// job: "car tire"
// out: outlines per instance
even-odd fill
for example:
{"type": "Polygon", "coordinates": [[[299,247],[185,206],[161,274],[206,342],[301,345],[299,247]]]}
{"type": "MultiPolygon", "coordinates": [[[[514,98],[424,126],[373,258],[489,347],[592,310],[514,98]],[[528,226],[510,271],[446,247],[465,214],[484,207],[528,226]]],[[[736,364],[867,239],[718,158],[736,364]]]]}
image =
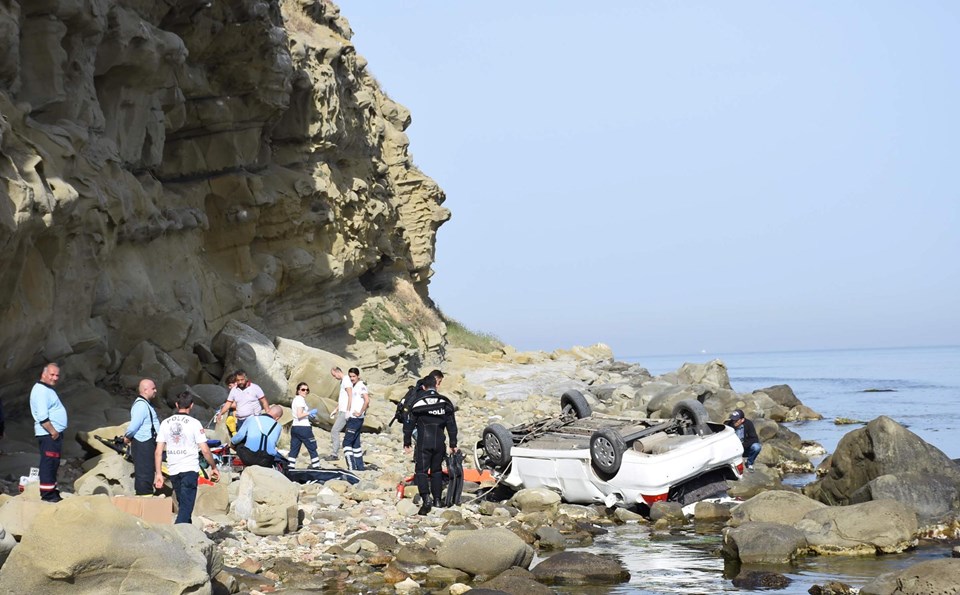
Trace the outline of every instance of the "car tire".
{"type": "Polygon", "coordinates": [[[608,480],[615,476],[620,470],[623,454],[626,449],[626,444],[620,432],[613,428],[601,428],[592,434],[590,441],[591,462],[594,470],[601,479],[608,480]]]}
{"type": "Polygon", "coordinates": [[[591,416],[592,410],[587,400],[581,392],[576,390],[570,390],[562,394],[561,401],[561,411],[563,415],[573,414],[578,419],[582,419],[591,416]]]}
{"type": "Polygon", "coordinates": [[[485,428],[482,435],[483,448],[488,462],[496,469],[503,469],[509,464],[512,458],[511,451],[513,444],[513,437],[511,432],[507,428],[500,424],[491,424],[485,428]]]}
{"type": "Polygon", "coordinates": [[[684,428],[682,433],[686,435],[705,435],[711,433],[708,425],[709,415],[703,404],[696,400],[689,399],[680,401],[673,407],[672,417],[683,424],[684,428]]]}

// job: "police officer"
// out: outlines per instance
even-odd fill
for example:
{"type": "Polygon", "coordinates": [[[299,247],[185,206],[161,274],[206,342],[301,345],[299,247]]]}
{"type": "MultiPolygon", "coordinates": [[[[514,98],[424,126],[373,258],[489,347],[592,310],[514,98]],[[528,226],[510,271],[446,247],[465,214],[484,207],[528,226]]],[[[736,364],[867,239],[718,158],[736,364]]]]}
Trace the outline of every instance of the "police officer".
{"type": "MultiPolygon", "coordinates": [[[[415,471],[415,481],[423,503],[418,514],[425,515],[436,505],[442,505],[441,495],[443,486],[442,465],[446,452],[444,429],[449,436],[451,453],[457,452],[457,427],[455,417],[455,408],[449,398],[437,393],[437,379],[431,375],[424,378],[421,382],[422,389],[418,394],[410,409],[411,417],[417,433],[417,443],[414,451],[415,471]]],[[[404,434],[404,449],[411,447],[411,436],[404,434]]]]}

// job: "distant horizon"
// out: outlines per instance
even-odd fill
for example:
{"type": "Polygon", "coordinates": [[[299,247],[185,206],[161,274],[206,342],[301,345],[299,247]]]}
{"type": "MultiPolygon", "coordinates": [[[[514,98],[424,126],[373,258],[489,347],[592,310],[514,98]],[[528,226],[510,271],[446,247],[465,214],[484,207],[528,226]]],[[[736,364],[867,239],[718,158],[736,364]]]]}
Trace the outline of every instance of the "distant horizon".
{"type": "Polygon", "coordinates": [[[852,351],[887,351],[913,349],[960,349],[960,344],[944,344],[942,345],[909,345],[874,347],[845,347],[801,349],[780,349],[749,351],[728,351],[675,353],[631,355],[620,356],[614,353],[615,358],[628,358],[632,359],[645,358],[661,358],[695,356],[726,355],[786,354],[791,353],[810,353],[852,351]]]}

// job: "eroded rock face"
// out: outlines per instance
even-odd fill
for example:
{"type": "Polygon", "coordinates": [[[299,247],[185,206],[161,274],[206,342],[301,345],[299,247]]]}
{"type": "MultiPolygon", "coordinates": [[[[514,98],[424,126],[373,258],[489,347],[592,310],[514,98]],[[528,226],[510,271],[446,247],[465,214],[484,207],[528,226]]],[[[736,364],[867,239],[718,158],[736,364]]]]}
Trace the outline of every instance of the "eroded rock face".
{"type": "Polygon", "coordinates": [[[407,326],[403,317],[421,314],[434,254],[436,229],[449,218],[442,190],[414,166],[404,131],[411,115],[380,89],[350,41],[352,32],[334,4],[319,0],[176,0],[165,2],[106,0],[11,1],[0,3],[0,38],[7,49],[0,58],[0,357],[0,397],[25,397],[24,385],[44,361],[61,360],[65,377],[99,381],[107,374],[160,375],[188,385],[204,381],[196,345],[206,345],[231,320],[240,320],[271,338],[281,335],[345,354],[374,294],[380,300],[377,315],[395,329],[400,350],[375,355],[400,367],[439,350],[444,326],[433,314],[407,326]],[[136,349],[135,366],[120,367],[136,349]]]}

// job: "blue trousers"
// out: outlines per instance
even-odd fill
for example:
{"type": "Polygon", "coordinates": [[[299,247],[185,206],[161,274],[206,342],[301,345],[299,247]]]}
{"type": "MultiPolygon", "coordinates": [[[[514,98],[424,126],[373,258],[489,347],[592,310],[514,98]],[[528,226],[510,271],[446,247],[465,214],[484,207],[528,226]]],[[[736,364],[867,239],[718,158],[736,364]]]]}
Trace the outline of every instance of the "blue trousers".
{"type": "Polygon", "coordinates": [[[363,451],[360,442],[360,435],[364,419],[355,417],[349,417],[346,422],[346,430],[343,443],[343,449],[348,469],[353,470],[364,470],[363,451]]]}
{"type": "Polygon", "coordinates": [[[175,523],[192,523],[192,512],[194,507],[198,489],[198,482],[199,474],[195,471],[191,471],[172,475],[170,477],[173,489],[177,499],[178,507],[178,511],[175,523]]]}
{"type": "Polygon", "coordinates": [[[755,443],[746,449],[744,453],[747,458],[747,465],[752,467],[760,452],[763,446],[759,443],[755,443]]]}
{"type": "Polygon", "coordinates": [[[305,446],[311,458],[311,466],[319,466],[319,457],[317,449],[317,443],[312,430],[311,426],[292,426],[291,430],[290,449],[288,455],[288,460],[291,466],[295,465],[296,460],[300,450],[301,444],[305,446]]]}
{"type": "Polygon", "coordinates": [[[63,433],[55,440],[48,434],[38,436],[40,454],[39,473],[39,487],[42,501],[58,502],[62,499],[56,486],[58,471],[61,461],[61,454],[63,442],[63,433]]]}

